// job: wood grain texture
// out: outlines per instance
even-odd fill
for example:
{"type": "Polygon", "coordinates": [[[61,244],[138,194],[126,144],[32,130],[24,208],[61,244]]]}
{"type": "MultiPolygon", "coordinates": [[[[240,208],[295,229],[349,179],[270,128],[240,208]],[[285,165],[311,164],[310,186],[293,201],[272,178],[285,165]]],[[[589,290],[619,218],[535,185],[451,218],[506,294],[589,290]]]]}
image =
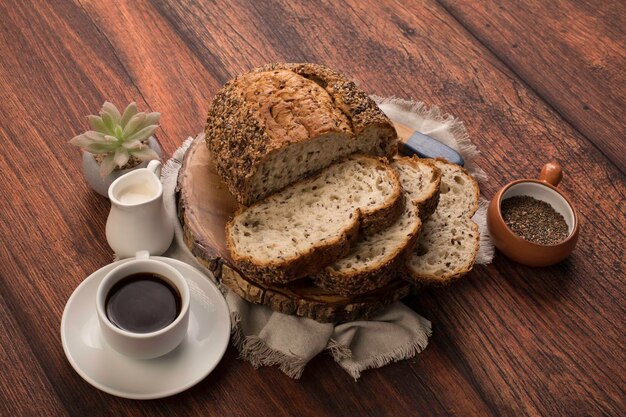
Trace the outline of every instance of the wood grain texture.
{"type": "Polygon", "coordinates": [[[518,75],[569,122],[599,148],[623,173],[626,169],[626,124],[623,117],[626,107],[626,35],[626,4],[619,0],[568,1],[562,0],[547,2],[505,2],[490,0],[475,2],[463,2],[447,0],[438,0],[453,16],[518,75]]]}
{"type": "MultiPolygon", "coordinates": [[[[0,193],[0,275],[7,319],[3,322],[3,358],[17,359],[0,391],[0,402],[23,401],[0,409],[15,415],[31,415],[46,407],[49,415],[236,415],[433,415],[621,415],[625,409],[626,354],[623,345],[625,301],[624,268],[626,189],[623,173],[608,158],[611,139],[605,134],[593,137],[544,94],[510,61],[495,54],[437,2],[355,1],[342,2],[232,1],[122,1],[112,5],[92,0],[58,0],[51,3],[9,0],[0,3],[0,141],[0,193]],[[579,209],[582,226],[579,246],[567,262],[545,269],[524,268],[498,256],[493,265],[478,268],[466,279],[446,290],[432,290],[407,300],[409,305],[432,321],[434,333],[428,348],[416,358],[365,373],[357,384],[326,355],[315,359],[297,382],[275,369],[253,370],[231,347],[217,369],[199,385],[172,398],[147,402],[123,400],[101,393],[84,382],[65,360],[58,334],[63,306],[73,290],[83,278],[112,259],[103,234],[109,203],[88,189],[80,171],[80,154],[65,142],[87,127],[84,115],[95,112],[106,98],[121,106],[135,98],[141,108],[163,112],[159,138],[169,154],[188,136],[201,131],[208,100],[223,83],[236,74],[257,65],[279,60],[321,62],[353,76],[368,93],[420,99],[464,120],[470,136],[483,152],[478,161],[491,178],[480,186],[487,197],[512,179],[537,175],[545,160],[557,159],[566,170],[562,187],[579,209]],[[28,381],[30,396],[24,386],[13,381],[28,381]]],[[[605,89],[571,69],[569,52],[549,48],[549,44],[560,44],[553,31],[543,31],[545,42],[524,25],[514,29],[536,49],[559,56],[540,72],[566,72],[568,86],[582,82],[602,97],[605,89]]],[[[599,99],[589,108],[610,114],[619,110],[608,94],[606,103],[599,99]]],[[[624,87],[610,77],[596,81],[616,91],[624,87]]],[[[569,42],[568,49],[586,57],[581,43],[569,42]]],[[[585,29],[573,24],[569,34],[584,37],[585,29]]],[[[552,6],[542,0],[535,15],[552,6]]],[[[566,22],[572,6],[563,5],[566,22]]],[[[578,0],[578,10],[588,10],[578,0]]]]}
{"type": "Polygon", "coordinates": [[[0,415],[5,416],[25,415],[30,413],[39,415],[52,414],[62,415],[66,413],[62,404],[44,373],[34,353],[29,347],[26,340],[17,323],[18,319],[9,309],[5,302],[4,297],[0,295],[0,341],[0,374],[4,377],[0,378],[0,390],[3,400],[0,404],[0,415]]]}

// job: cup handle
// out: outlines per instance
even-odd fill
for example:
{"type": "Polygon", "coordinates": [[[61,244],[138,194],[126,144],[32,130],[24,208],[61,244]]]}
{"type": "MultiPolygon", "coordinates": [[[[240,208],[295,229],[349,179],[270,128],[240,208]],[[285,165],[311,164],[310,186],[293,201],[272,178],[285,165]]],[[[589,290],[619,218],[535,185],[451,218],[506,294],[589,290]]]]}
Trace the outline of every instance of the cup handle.
{"type": "Polygon", "coordinates": [[[149,251],[143,250],[144,251],[140,251],[136,252],[135,258],[138,260],[141,259],[141,260],[145,260],[149,259],[150,255],[149,251]]]}
{"type": "Polygon", "coordinates": [[[539,180],[547,183],[551,185],[557,187],[561,180],[563,176],[562,169],[559,163],[555,161],[552,161],[545,164],[542,169],[540,173],[539,180]]]}
{"type": "Polygon", "coordinates": [[[162,163],[158,160],[151,160],[146,168],[150,170],[159,178],[160,178],[161,174],[162,163]]]}

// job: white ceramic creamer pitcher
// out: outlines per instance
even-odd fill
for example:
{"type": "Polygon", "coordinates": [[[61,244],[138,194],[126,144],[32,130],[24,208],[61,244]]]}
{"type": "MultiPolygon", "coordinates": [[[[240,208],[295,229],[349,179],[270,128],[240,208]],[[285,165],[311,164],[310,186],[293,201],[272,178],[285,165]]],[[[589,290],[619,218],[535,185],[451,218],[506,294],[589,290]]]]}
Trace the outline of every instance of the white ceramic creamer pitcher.
{"type": "Polygon", "coordinates": [[[163,189],[160,180],[161,162],[153,159],[146,168],[137,169],[122,176],[113,182],[108,190],[108,195],[112,205],[106,226],[106,235],[109,245],[120,258],[133,257],[137,251],[146,250],[152,255],[159,255],[165,252],[173,239],[174,230],[172,222],[167,217],[163,202],[163,189]]]}

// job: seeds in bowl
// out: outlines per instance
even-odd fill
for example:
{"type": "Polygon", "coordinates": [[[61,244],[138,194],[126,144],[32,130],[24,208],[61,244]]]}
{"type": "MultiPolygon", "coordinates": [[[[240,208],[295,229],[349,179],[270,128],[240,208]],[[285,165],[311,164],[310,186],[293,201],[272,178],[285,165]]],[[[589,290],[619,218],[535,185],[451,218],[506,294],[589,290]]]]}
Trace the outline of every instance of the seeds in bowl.
{"type": "Polygon", "coordinates": [[[554,245],[559,243],[566,239],[569,233],[569,229],[563,216],[559,213],[548,203],[529,196],[515,196],[503,200],[501,204],[501,211],[503,219],[507,226],[517,235],[531,242],[544,245],[554,245]]]}

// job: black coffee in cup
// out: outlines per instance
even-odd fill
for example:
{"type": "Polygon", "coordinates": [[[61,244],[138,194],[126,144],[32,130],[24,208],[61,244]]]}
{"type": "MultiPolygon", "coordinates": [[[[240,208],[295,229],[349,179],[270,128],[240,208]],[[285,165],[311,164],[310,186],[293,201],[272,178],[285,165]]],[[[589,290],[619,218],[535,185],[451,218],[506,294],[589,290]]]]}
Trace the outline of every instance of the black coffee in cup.
{"type": "Polygon", "coordinates": [[[106,296],[105,308],[106,314],[110,322],[121,329],[135,333],[150,333],[166,327],[174,321],[180,313],[182,302],[181,297],[176,287],[163,277],[152,273],[137,273],[128,276],[115,283],[106,296]]]}

